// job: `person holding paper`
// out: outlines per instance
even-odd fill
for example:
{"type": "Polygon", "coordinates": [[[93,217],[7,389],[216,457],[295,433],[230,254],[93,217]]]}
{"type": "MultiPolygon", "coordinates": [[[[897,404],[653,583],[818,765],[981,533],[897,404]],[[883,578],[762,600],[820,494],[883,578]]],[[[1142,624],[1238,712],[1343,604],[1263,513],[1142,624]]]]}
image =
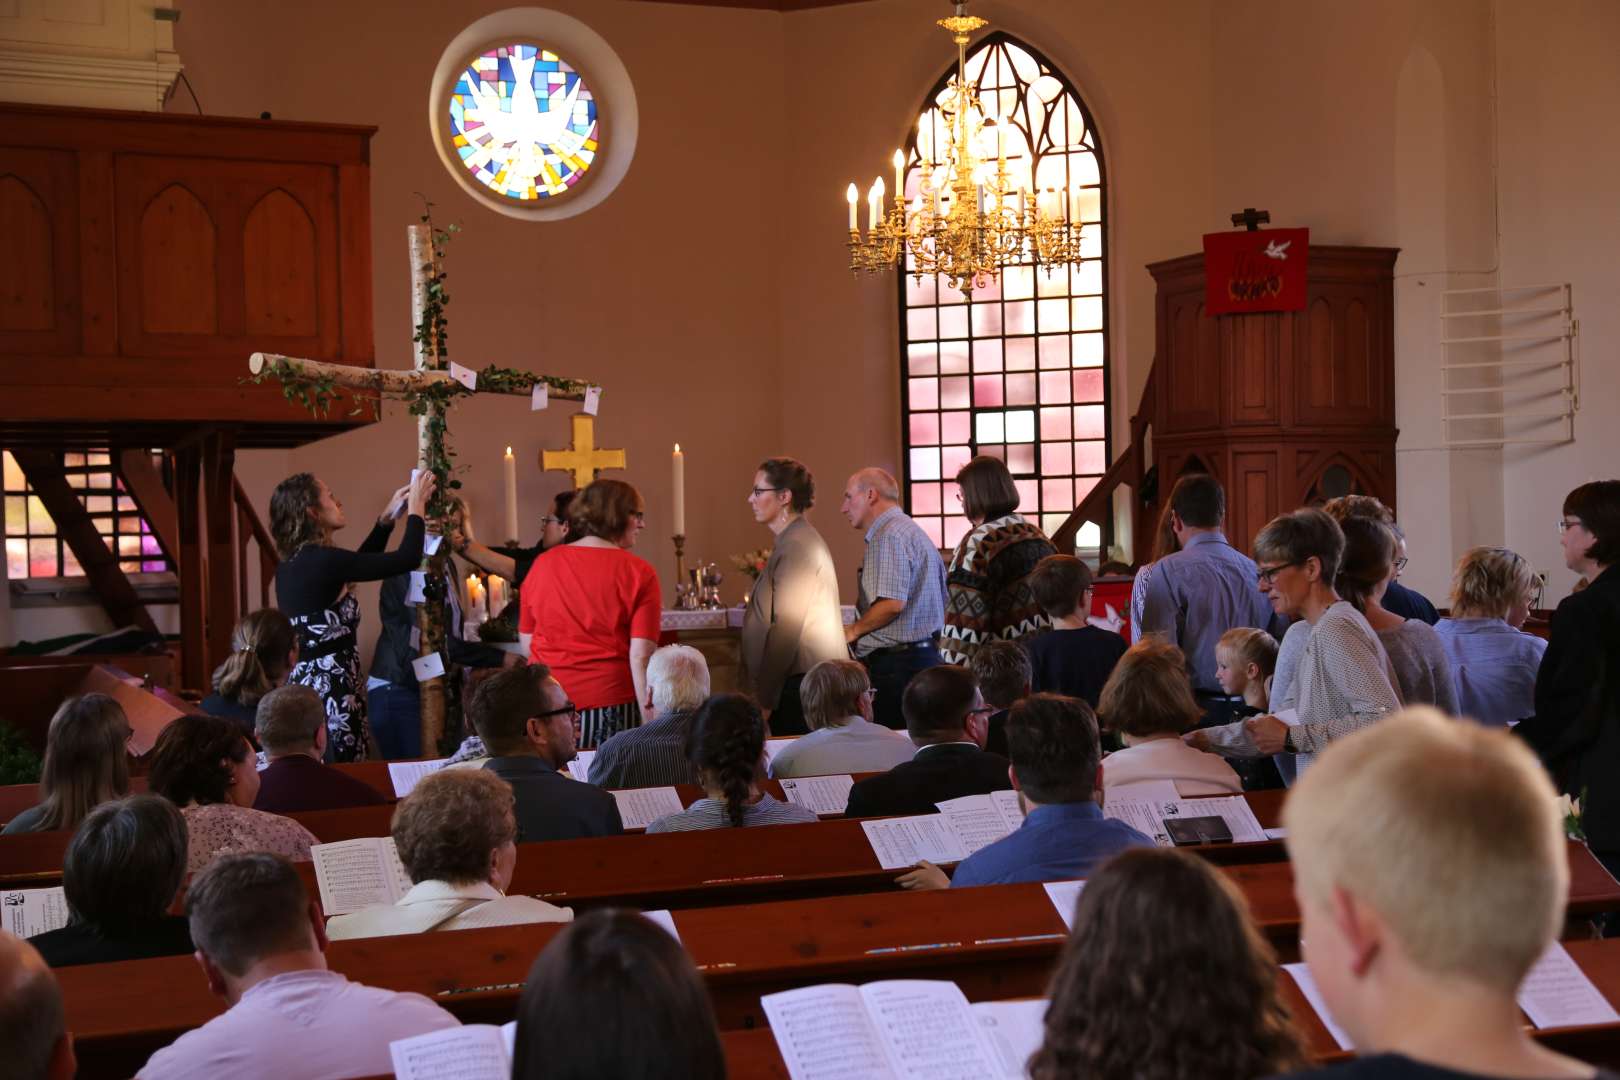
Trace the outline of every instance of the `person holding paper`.
{"type": "Polygon", "coordinates": [[[388,801],[383,794],[365,782],[323,762],[327,736],[324,707],[319,697],[308,686],[292,685],[273,689],[259,701],[256,713],[256,734],[269,763],[259,773],[259,788],[253,804],[255,809],[278,814],[378,805],[388,801]]]}
{"type": "Polygon", "coordinates": [[[549,550],[536,560],[521,589],[520,633],[531,634],[530,662],[548,664],[581,710],[579,747],[592,750],[613,734],[642,723],[640,704],[646,697],[645,669],[661,631],[661,589],[652,565],[631,552],[645,524],[642,496],[624,480],[598,479],[582,490],[569,506],[577,540],[549,550]]]}
{"type": "Polygon", "coordinates": [[[822,776],[847,773],[884,771],[913,758],[916,749],[906,736],[874,722],[874,692],[865,666],[856,661],[843,659],[822,661],[809,671],[800,687],[808,734],[793,740],[770,761],[771,776],[779,778],[822,776]]]}
{"type": "Polygon", "coordinates": [[[817,822],[818,816],[810,809],[776,800],[760,790],[759,781],[766,775],[764,718],[757,704],[746,695],[733,693],[712,695],[696,713],[687,742],[687,757],[697,771],[706,795],[682,811],[663,816],[647,825],[647,833],[696,831],[705,829],[817,822]]]}
{"type": "Polygon", "coordinates": [[[394,846],[413,886],[394,904],[381,903],[330,918],[325,931],[333,940],[569,920],[573,912],[529,896],[506,896],[517,863],[516,826],[511,789],[494,774],[480,770],[443,770],[424,778],[395,811],[391,829],[394,846]]]}
{"type": "Polygon", "coordinates": [[[600,746],[590,762],[588,777],[590,784],[610,790],[668,786],[698,783],[697,773],[684,752],[693,716],[710,694],[710,674],[704,654],[689,645],[669,645],[658,649],[648,661],[646,713],[654,719],[644,725],[615,734],[600,746]]]}
{"type": "Polygon", "coordinates": [[[299,660],[288,681],[312,687],[326,702],[329,732],[328,751],[334,761],[363,760],[367,753],[366,701],[361,680],[357,642],[361,608],[351,583],[384,579],[413,569],[421,562],[425,529],[423,514],[436,482],[431,470],[419,470],[409,484],[396,491],[358,550],[352,552],[333,546],[333,535],[348,524],[342,504],[324,483],[309,473],[299,473],[279,483],[270,501],[270,527],[281,559],[275,575],[277,606],[291,619],[299,637],[299,660]],[[394,524],[402,514],[408,515],[400,546],[390,553],[384,550],[394,524]]]}
{"type": "Polygon", "coordinates": [[[725,1058],[709,995],[689,956],[674,936],[634,911],[607,909],[587,913],[552,939],[530,967],[519,1006],[511,1080],[556,1080],[562,1078],[725,1080],[725,1058]]]}
{"type": "Polygon", "coordinates": [[[1181,797],[1195,797],[1242,793],[1243,785],[1237,774],[1223,758],[1188,745],[1181,736],[1204,715],[1187,681],[1185,660],[1179,648],[1151,635],[1127,650],[1102,689],[1099,712],[1103,722],[1122,737],[1126,747],[1103,758],[1101,787],[1104,794],[1139,782],[1172,781],[1181,797]]]}
{"type": "MultiPolygon", "coordinates": [[[[1067,880],[1086,877],[1096,864],[1121,851],[1140,846],[1152,846],[1152,840],[1124,822],[1104,817],[1101,810],[1101,777],[1099,735],[1095,715],[1083,700],[1053,694],[1037,694],[1015,704],[1009,714],[1007,732],[1011,757],[1010,780],[1026,813],[1021,827],[963,859],[948,883],[951,887],[1067,880]]],[[[927,862],[897,880],[902,887],[914,889],[943,888],[947,883],[943,871],[927,862]]]]}
{"type": "Polygon", "coordinates": [[[1507,731],[1454,722],[1431,708],[1414,708],[1336,741],[1300,779],[1283,806],[1283,819],[1301,916],[1302,951],[1313,982],[1332,1017],[1366,1057],[1301,1075],[1326,1078],[1398,1077],[1404,1080],[1475,1080],[1480,1077],[1573,1078],[1613,1077],[1542,1046],[1524,1029],[1515,995],[1533,966],[1553,946],[1563,925],[1569,878],[1567,847],[1554,789],[1533,754],[1507,731]]]}
{"type": "Polygon", "coordinates": [[[815,487],[813,476],[803,464],[791,458],[779,457],[764,460],[755,472],[747,501],[756,521],[770,529],[775,539],[767,564],[750,591],[740,639],[745,682],[770,718],[775,735],[800,735],[806,731],[799,688],[806,673],[820,661],[847,657],[835,565],[824,539],[804,515],[814,505],[815,487]]]}
{"type": "Polygon", "coordinates": [[[21,1080],[72,1080],[77,1070],[72,1036],[65,1027],[62,993],[55,976],[32,945],[8,931],[0,930],[0,1060],[4,1060],[9,1075],[21,1080]]]}
{"type": "MultiPolygon", "coordinates": [[[[551,510],[540,519],[541,535],[537,543],[529,547],[507,546],[488,547],[467,532],[451,537],[454,552],[487,572],[502,577],[515,588],[519,587],[540,554],[576,539],[572,522],[569,517],[569,508],[578,491],[571,489],[555,493],[551,510]]],[[[491,619],[499,618],[500,612],[490,612],[491,619]]]]}
{"type": "Polygon", "coordinates": [[[466,708],[489,756],[480,767],[510,784],[514,797],[519,843],[618,835],[624,830],[616,798],[600,788],[573,779],[563,771],[577,755],[576,740],[579,711],[543,663],[499,671],[479,682],[466,708]]]}
{"type": "Polygon", "coordinates": [[[29,939],[53,968],[192,953],[193,945],[185,918],[167,914],[185,878],[187,858],[187,829],[178,809],[159,795],[141,794],[101,805],[80,824],[63,858],[63,888],[72,917],[67,925],[29,939]]]}
{"type": "Polygon", "coordinates": [[[293,819],[253,809],[260,784],[256,753],[232,721],[205,715],[186,715],[172,721],[159,736],[150,757],[149,788],[176,804],[185,819],[189,835],[187,873],[195,873],[222,854],[236,852],[270,852],[297,861],[310,861],[310,847],[319,842],[308,829],[293,819]]]}
{"type": "Polygon", "coordinates": [[[5,825],[4,834],[75,829],[96,805],[127,795],[130,785],[128,743],[132,730],[122,708],[111,695],[91,693],[67,699],[55,711],[48,726],[46,751],[39,786],[41,802],[23,811],[5,825]]]}
{"type": "Polygon", "coordinates": [[[887,772],[854,783],[845,816],[892,816],[937,813],[936,803],[963,796],[1011,789],[1010,764],[1004,756],[984,752],[988,716],[994,709],[985,704],[969,670],[952,665],[938,665],[919,672],[907,686],[902,705],[908,731],[916,750],[912,760],[897,765],[887,772]]]}
{"type": "Polygon", "coordinates": [[[256,853],[223,856],[191,882],[185,904],[198,960],[211,991],[226,1002],[227,1010],[154,1054],[138,1074],[139,1080],[251,1080],[290,1077],[351,1077],[391,1073],[390,1042],[458,1025],[456,1018],[424,996],[364,986],[328,969],[325,953],[327,939],[316,908],[291,864],[271,854],[256,853]]]}
{"type": "Polygon", "coordinates": [[[256,705],[265,694],[286,682],[298,659],[298,638],[289,618],[276,608],[265,608],[248,614],[236,626],[231,640],[232,653],[212,672],[212,693],[203,699],[199,706],[204,712],[237,720],[249,737],[253,737],[256,705]]]}
{"type": "Polygon", "coordinates": [[[1278,991],[1280,975],[1273,950],[1255,926],[1243,896],[1227,876],[1200,857],[1177,849],[1149,849],[1128,851],[1108,861],[1087,880],[1072,913],[1064,913],[1072,931],[1050,983],[1042,1044],[1027,1064],[1030,1080],[1140,1080],[1255,1080],[1307,1064],[1307,1046],[1278,991]]]}
{"type": "MultiPolygon", "coordinates": [[[[421,746],[421,692],[413,664],[420,656],[417,618],[420,605],[409,602],[413,573],[428,573],[414,568],[387,578],[382,584],[379,595],[380,630],[366,684],[371,729],[384,760],[416,759],[438,750],[421,746]]],[[[424,579],[425,589],[443,589],[447,600],[445,647],[440,660],[447,671],[452,664],[470,668],[496,668],[521,663],[523,658],[490,645],[464,640],[460,579],[453,560],[445,559],[445,572],[435,580],[424,579]]],[[[451,545],[462,539],[468,512],[465,502],[458,497],[450,500],[450,512],[445,525],[451,545]]]]}

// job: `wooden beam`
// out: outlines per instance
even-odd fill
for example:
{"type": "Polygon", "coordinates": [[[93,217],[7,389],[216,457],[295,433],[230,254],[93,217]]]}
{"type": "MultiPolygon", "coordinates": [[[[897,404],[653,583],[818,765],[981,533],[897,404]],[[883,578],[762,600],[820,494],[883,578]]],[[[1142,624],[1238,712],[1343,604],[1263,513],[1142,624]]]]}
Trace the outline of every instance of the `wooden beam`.
{"type": "Polygon", "coordinates": [[[180,586],[181,649],[181,686],[186,689],[200,691],[208,687],[210,672],[206,665],[206,582],[200,500],[202,449],[195,442],[175,451],[174,499],[178,521],[179,551],[177,570],[180,586]]]}
{"type": "Polygon", "coordinates": [[[135,626],[152,633],[158,633],[155,623],[119,566],[117,555],[108,548],[94,521],[67,480],[61,453],[32,448],[16,447],[11,452],[27,478],[33,492],[43,503],[63,541],[68,544],[107,613],[116,627],[135,626]]]}
{"type": "Polygon", "coordinates": [[[206,553],[206,581],[207,593],[205,670],[211,671],[230,654],[232,637],[240,612],[237,590],[237,548],[235,532],[235,479],[234,475],[235,431],[229,428],[218,428],[207,433],[202,446],[206,553]]]}
{"type": "Polygon", "coordinates": [[[117,452],[117,470],[126,490],[135,501],[138,509],[150,526],[164,554],[173,564],[178,565],[179,535],[175,505],[149,452],[143,449],[124,449],[117,452]]]}

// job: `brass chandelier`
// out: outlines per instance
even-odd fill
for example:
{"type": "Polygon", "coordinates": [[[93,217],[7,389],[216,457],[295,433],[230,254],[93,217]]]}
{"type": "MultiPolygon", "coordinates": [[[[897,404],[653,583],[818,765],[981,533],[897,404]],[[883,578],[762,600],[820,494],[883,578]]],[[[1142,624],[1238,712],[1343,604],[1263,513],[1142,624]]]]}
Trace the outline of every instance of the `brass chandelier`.
{"type": "Polygon", "coordinates": [[[1081,225],[1071,192],[1054,189],[1034,190],[1034,159],[1019,163],[1015,175],[1009,175],[1005,139],[995,119],[987,119],[966,74],[967,48],[972,32],[987,25],[987,20],[965,14],[966,0],[959,0],[954,15],[937,21],[958,46],[958,69],[940,106],[950,132],[942,161],[934,162],[935,152],[921,153],[920,191],[908,206],[905,197],[905,155],[897,149],[893,158],[895,193],[886,211],[884,181],[878,177],[867,192],[868,227],[864,235],[858,227],[858,191],[854,182],[848,186],[850,270],[877,273],[893,268],[913,273],[917,281],[931,273],[944,277],[949,287],[967,293],[991,285],[1004,267],[1032,263],[1048,272],[1081,261],[1081,225]]]}

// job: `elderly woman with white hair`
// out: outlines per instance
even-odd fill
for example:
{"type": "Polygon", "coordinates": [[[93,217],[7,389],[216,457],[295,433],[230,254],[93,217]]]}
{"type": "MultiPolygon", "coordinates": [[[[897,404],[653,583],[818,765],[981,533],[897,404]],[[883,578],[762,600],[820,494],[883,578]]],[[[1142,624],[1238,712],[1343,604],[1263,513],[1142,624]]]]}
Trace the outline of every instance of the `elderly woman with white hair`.
{"type": "Polygon", "coordinates": [[[809,731],[780,751],[770,763],[771,776],[780,778],[865,772],[885,772],[896,765],[911,760],[917,748],[905,734],[873,722],[873,691],[865,666],[854,660],[827,660],[809,670],[800,689],[809,731]]]}
{"type": "Polygon", "coordinates": [[[588,770],[588,782],[610,790],[698,783],[697,773],[684,750],[693,715],[710,695],[710,676],[705,658],[697,649],[683,645],[669,645],[654,651],[647,665],[645,714],[652,718],[646,723],[611,736],[598,748],[588,770]]]}

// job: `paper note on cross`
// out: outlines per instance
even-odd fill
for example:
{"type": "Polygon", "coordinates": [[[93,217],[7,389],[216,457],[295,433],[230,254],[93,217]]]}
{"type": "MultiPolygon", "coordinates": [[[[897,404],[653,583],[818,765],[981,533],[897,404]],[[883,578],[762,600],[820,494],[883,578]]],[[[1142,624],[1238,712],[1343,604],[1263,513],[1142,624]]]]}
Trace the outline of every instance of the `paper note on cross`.
{"type": "Polygon", "coordinates": [[[582,413],[572,415],[572,444],[568,449],[554,450],[547,449],[541,451],[541,469],[548,471],[571,471],[576,489],[582,489],[594,480],[600,469],[626,469],[626,455],[624,449],[605,449],[596,447],[594,432],[594,417],[582,413]]]}

